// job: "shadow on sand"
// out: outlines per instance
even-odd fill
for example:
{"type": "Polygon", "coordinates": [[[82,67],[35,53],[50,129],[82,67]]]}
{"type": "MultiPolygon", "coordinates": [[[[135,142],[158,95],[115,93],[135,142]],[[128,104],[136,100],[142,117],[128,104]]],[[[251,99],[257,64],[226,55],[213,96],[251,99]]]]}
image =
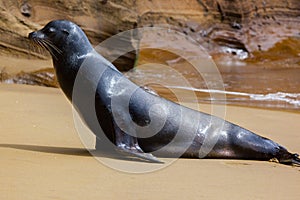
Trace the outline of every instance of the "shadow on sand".
{"type": "Polygon", "coordinates": [[[130,157],[122,156],[124,155],[118,153],[114,150],[100,149],[101,150],[89,149],[82,148],[62,147],[44,146],[38,145],[18,144],[0,144],[0,148],[9,148],[21,150],[37,152],[53,154],[57,154],[69,156],[80,156],[101,157],[115,159],[126,161],[147,162],[147,161],[139,159],[139,158],[130,157]]]}

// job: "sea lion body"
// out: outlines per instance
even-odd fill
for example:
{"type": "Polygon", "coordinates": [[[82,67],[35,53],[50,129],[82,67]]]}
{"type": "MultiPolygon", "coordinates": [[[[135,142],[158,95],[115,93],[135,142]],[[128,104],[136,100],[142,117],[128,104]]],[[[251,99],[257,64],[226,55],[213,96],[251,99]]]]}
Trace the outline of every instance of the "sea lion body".
{"type": "Polygon", "coordinates": [[[297,154],[289,153],[285,148],[269,139],[260,136],[239,126],[226,121],[223,124],[221,119],[180,105],[153,94],[136,85],[126,78],[114,66],[95,51],[82,30],[74,23],[64,20],[59,20],[48,23],[42,30],[28,34],[29,38],[49,50],[52,55],[54,66],[60,86],[87,125],[98,138],[96,148],[101,148],[106,145],[97,127],[99,123],[105,135],[120,151],[150,161],[159,162],[151,153],[159,156],[174,157],[180,156],[191,158],[218,158],[241,159],[267,160],[275,158],[281,163],[293,164],[299,164],[300,160],[297,154]],[[73,92],[76,79],[83,64],[89,70],[91,75],[82,75],[89,86],[93,84],[89,77],[93,75],[93,70],[101,70],[101,75],[97,83],[94,95],[97,125],[91,119],[90,111],[86,109],[86,103],[83,94],[83,100],[76,102],[73,98],[73,92]],[[156,123],[161,126],[154,136],[146,137],[144,131],[133,130],[134,134],[127,130],[132,130],[132,125],[127,121],[132,121],[143,130],[152,123],[156,123]],[[206,142],[205,138],[211,135],[215,137],[217,133],[217,139],[211,148],[202,148],[206,142]],[[130,100],[122,105],[130,91],[130,100]],[[221,129],[211,122],[216,122],[223,125],[221,129]]]}
{"type": "MultiPolygon", "coordinates": [[[[146,152],[155,152],[161,148],[166,147],[161,151],[159,151],[153,155],[168,157],[174,157],[179,156],[189,158],[199,158],[200,149],[206,136],[212,129],[210,129],[214,116],[185,107],[156,95],[150,93],[139,87],[131,96],[129,107],[131,117],[134,122],[141,126],[146,126],[151,117],[149,115],[152,106],[158,104],[167,111],[166,115],[161,115],[161,113],[157,113],[153,116],[159,121],[165,121],[163,126],[155,136],[147,138],[143,138],[142,132],[137,133],[138,141],[141,148],[146,152]],[[174,139],[175,135],[181,128],[181,135],[172,145],[168,144],[174,139]],[[188,149],[186,144],[191,144],[188,149]]],[[[222,130],[222,134],[218,137],[218,141],[211,150],[205,157],[208,158],[220,158],[243,159],[267,160],[275,158],[283,161],[279,155],[285,149],[278,144],[266,138],[260,136],[235,124],[225,121],[222,130]]],[[[108,68],[103,75],[104,78],[100,80],[97,90],[100,96],[110,96],[104,91],[107,91],[107,86],[111,85],[108,80],[116,81],[116,76],[123,79],[125,78],[113,69],[108,68]]],[[[108,99],[104,101],[107,103],[106,107],[111,107],[111,100],[108,99]]],[[[98,120],[104,121],[107,114],[98,120]]],[[[102,100],[95,102],[104,102],[102,100]]],[[[125,108],[122,112],[126,112],[125,108]]]]}

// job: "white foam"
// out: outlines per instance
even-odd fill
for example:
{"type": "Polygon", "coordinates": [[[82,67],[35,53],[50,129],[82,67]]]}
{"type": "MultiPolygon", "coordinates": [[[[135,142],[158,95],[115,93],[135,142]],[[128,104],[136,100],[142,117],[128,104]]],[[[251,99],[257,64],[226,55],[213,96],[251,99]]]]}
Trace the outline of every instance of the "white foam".
{"type": "Polygon", "coordinates": [[[284,102],[297,106],[297,107],[300,106],[300,94],[298,93],[290,93],[279,92],[275,93],[263,94],[251,94],[250,97],[251,99],[263,101],[279,101],[284,102]]]}
{"type": "Polygon", "coordinates": [[[265,94],[254,94],[231,91],[227,91],[206,89],[201,89],[189,87],[179,86],[168,86],[166,87],[177,89],[189,90],[191,91],[207,93],[221,94],[232,95],[238,96],[249,97],[250,100],[259,101],[281,102],[284,102],[292,105],[296,107],[300,107],[300,93],[290,93],[280,92],[265,94]]]}

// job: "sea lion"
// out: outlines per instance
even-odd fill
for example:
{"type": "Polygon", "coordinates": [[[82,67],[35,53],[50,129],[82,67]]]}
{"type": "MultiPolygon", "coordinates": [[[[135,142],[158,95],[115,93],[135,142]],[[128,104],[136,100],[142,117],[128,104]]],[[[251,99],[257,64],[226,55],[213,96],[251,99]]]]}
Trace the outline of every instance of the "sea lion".
{"type": "Polygon", "coordinates": [[[100,125],[105,135],[115,146],[118,151],[152,162],[160,162],[152,153],[161,156],[174,157],[178,156],[192,158],[213,158],[246,159],[264,160],[277,159],[279,163],[300,165],[300,160],[297,154],[290,153],[282,146],[266,138],[260,136],[239,126],[202,112],[190,109],[151,93],[136,85],[129,80],[108,61],[95,51],[84,33],[78,25],[66,20],[58,20],[50,22],[40,30],[29,34],[29,38],[37,44],[48,50],[51,54],[58,81],[64,93],[76,109],[84,121],[97,137],[96,149],[106,145],[103,137],[95,126],[100,125]],[[97,124],[92,119],[91,110],[87,110],[87,106],[90,102],[86,100],[87,91],[94,93],[93,100],[97,124]],[[74,97],[74,86],[80,74],[84,90],[78,101],[74,97]],[[208,135],[216,136],[215,144],[211,149],[202,147],[208,135]],[[98,80],[94,89],[90,88],[95,80],[98,80]],[[80,71],[83,65],[86,70],[85,72],[80,71]],[[149,130],[153,130],[156,134],[152,134],[149,130]]]}

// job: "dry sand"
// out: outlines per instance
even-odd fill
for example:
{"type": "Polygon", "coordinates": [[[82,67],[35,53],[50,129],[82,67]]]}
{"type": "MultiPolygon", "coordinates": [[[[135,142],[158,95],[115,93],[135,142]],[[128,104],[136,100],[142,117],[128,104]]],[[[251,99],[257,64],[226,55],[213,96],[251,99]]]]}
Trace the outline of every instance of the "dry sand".
{"type": "MultiPolygon", "coordinates": [[[[300,168],[292,167],[270,162],[258,161],[180,159],[168,167],[152,173],[135,175],[116,171],[100,163],[85,150],[75,130],[70,105],[59,89],[14,85],[0,85],[0,126],[1,130],[0,141],[0,200],[20,199],[24,200],[31,199],[133,199],[241,199],[300,199],[300,168]]],[[[287,147],[293,152],[300,152],[300,114],[287,112],[235,107],[229,106],[227,110],[227,119],[260,134],[270,138],[287,147]]]]}

